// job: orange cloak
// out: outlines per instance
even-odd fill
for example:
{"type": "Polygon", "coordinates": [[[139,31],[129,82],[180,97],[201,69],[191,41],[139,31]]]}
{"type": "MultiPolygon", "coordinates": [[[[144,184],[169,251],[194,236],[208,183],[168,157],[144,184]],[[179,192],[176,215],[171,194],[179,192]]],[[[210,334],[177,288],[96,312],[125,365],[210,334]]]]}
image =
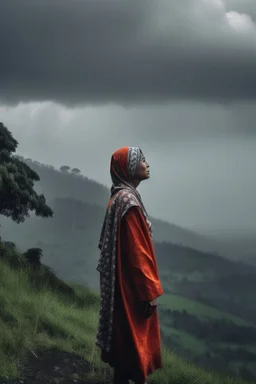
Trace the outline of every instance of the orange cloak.
{"type": "Polygon", "coordinates": [[[147,319],[142,311],[142,302],[152,300],[162,295],[163,291],[160,283],[153,245],[146,222],[140,208],[136,207],[131,207],[122,219],[118,229],[116,281],[113,328],[112,347],[110,352],[102,351],[102,360],[109,363],[111,366],[121,368],[123,372],[126,372],[129,379],[139,382],[144,383],[147,376],[162,367],[161,356],[161,346],[159,320],[157,310],[147,319]]]}

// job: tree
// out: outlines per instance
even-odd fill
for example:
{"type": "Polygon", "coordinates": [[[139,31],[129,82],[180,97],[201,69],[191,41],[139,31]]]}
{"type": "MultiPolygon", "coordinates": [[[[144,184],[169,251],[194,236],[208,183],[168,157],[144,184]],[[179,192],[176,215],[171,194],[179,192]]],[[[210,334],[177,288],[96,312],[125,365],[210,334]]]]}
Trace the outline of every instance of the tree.
{"type": "Polygon", "coordinates": [[[30,248],[24,253],[23,254],[23,255],[28,263],[32,266],[35,267],[39,267],[41,266],[42,250],[43,249],[37,248],[30,248]]]}
{"type": "Polygon", "coordinates": [[[16,247],[15,243],[8,241],[4,241],[3,244],[4,244],[6,248],[11,249],[15,249],[16,247]]]}
{"type": "Polygon", "coordinates": [[[71,169],[69,168],[71,167],[64,165],[60,167],[60,171],[63,172],[67,172],[71,169]]]}
{"type": "Polygon", "coordinates": [[[15,153],[18,143],[14,138],[11,132],[0,122],[0,214],[11,218],[18,223],[23,222],[30,212],[35,212],[36,216],[47,217],[51,217],[53,213],[52,209],[47,205],[44,195],[38,195],[34,189],[34,182],[40,180],[39,175],[18,157],[13,154],[15,153]]]}
{"type": "Polygon", "coordinates": [[[77,175],[81,173],[81,171],[77,168],[73,168],[72,171],[72,173],[77,174],[77,175]]]}

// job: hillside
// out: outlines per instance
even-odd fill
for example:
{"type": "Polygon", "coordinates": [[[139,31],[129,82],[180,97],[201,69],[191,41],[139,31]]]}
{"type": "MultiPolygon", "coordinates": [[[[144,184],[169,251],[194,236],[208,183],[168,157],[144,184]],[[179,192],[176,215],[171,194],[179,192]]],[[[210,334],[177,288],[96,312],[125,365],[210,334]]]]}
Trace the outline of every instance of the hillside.
{"type": "MultiPolygon", "coordinates": [[[[95,204],[105,209],[109,196],[109,189],[105,186],[80,174],[60,171],[51,166],[44,165],[30,159],[24,159],[23,157],[19,156],[24,161],[40,175],[40,181],[36,184],[35,189],[46,196],[48,201],[52,201],[58,198],[71,198],[86,203],[95,204]]],[[[154,228],[154,237],[156,241],[164,241],[186,245],[199,250],[212,252],[219,251],[220,249],[218,241],[207,238],[191,231],[158,219],[151,217],[154,228]]]]}
{"type": "MultiPolygon", "coordinates": [[[[165,343],[172,351],[174,347],[178,354],[202,367],[217,370],[224,370],[246,378],[256,374],[253,367],[256,361],[256,352],[252,343],[256,342],[255,336],[256,310],[254,297],[256,276],[256,269],[244,264],[231,261],[210,252],[203,252],[190,246],[183,245],[180,236],[184,236],[189,243],[201,238],[191,232],[153,218],[154,241],[160,274],[165,294],[160,300],[159,308],[162,336],[165,343]],[[174,239],[174,243],[163,242],[164,238],[174,239]]],[[[80,175],[57,171],[52,168],[33,163],[42,178],[41,184],[37,187],[39,192],[50,193],[51,198],[49,202],[54,212],[54,216],[48,220],[33,216],[20,225],[6,218],[1,218],[1,235],[3,239],[16,243],[21,251],[35,246],[43,250],[43,262],[54,270],[58,277],[73,285],[74,283],[89,286],[97,292],[99,280],[96,265],[99,257],[98,240],[109,192],[105,187],[80,175]],[[44,172],[40,174],[40,166],[44,172]],[[47,189],[41,188],[46,184],[47,189]],[[51,173],[51,179],[47,176],[51,173]]]]}
{"type": "MultiPolygon", "coordinates": [[[[94,341],[98,318],[99,299],[96,294],[84,287],[75,285],[69,286],[59,280],[41,266],[39,270],[32,269],[15,249],[6,246],[0,242],[0,276],[1,280],[0,299],[1,306],[0,333],[0,383],[6,383],[8,379],[13,379],[12,384],[20,383],[22,379],[26,379],[26,384],[39,383],[49,383],[58,382],[64,384],[75,382],[82,384],[105,383],[110,383],[111,373],[107,367],[100,362],[98,349],[94,347],[94,341]]],[[[178,384],[184,383],[191,384],[196,382],[200,384],[245,384],[245,381],[232,379],[224,375],[220,376],[214,373],[208,373],[185,362],[163,346],[164,369],[153,375],[149,381],[150,383],[165,384],[169,383],[178,384]]]]}
{"type": "MultiPolygon", "coordinates": [[[[24,161],[40,175],[40,181],[36,184],[35,189],[46,196],[48,201],[52,201],[58,198],[71,198],[86,203],[95,204],[105,209],[109,196],[109,189],[105,186],[86,177],[79,173],[70,171],[61,171],[56,169],[52,166],[39,163],[30,159],[25,159],[21,156],[18,157],[24,161]]],[[[245,253],[243,250],[252,250],[252,240],[240,241],[234,244],[235,239],[227,241],[212,237],[207,237],[196,233],[192,231],[154,217],[150,217],[154,227],[154,237],[156,241],[163,242],[171,242],[175,244],[188,246],[195,249],[205,252],[216,253],[223,255],[231,259],[241,260],[245,253]]],[[[255,238],[253,244],[255,246],[255,238]]]]}
{"type": "MultiPolygon", "coordinates": [[[[58,275],[65,280],[88,285],[98,290],[98,274],[96,270],[96,265],[99,257],[98,246],[99,233],[104,215],[105,209],[95,204],[89,204],[69,198],[62,198],[53,200],[51,204],[55,215],[50,219],[41,219],[33,217],[20,224],[16,224],[10,220],[1,218],[2,227],[1,234],[4,239],[14,241],[22,251],[29,247],[40,247],[43,251],[43,260],[45,264],[50,266],[58,275]]],[[[198,300],[216,308],[243,318],[247,321],[256,322],[256,310],[254,297],[256,276],[256,268],[238,262],[234,262],[217,255],[203,252],[187,247],[169,243],[162,243],[153,238],[161,277],[166,292],[175,292],[194,300],[198,300]]]]}
{"type": "Polygon", "coordinates": [[[16,224],[12,221],[7,219],[1,218],[2,227],[1,232],[3,238],[7,240],[12,239],[22,251],[29,247],[39,247],[43,250],[44,258],[44,263],[52,267],[60,277],[70,281],[87,284],[94,288],[98,288],[98,274],[96,271],[96,264],[99,256],[98,245],[99,233],[104,215],[104,209],[94,204],[88,204],[68,198],[64,199],[57,199],[51,202],[51,206],[54,211],[54,216],[50,220],[33,217],[20,224],[16,224]]]}
{"type": "MultiPolygon", "coordinates": [[[[248,355],[244,354],[250,351],[251,344],[241,336],[235,344],[229,342],[224,345],[220,342],[214,343],[207,339],[207,332],[218,339],[229,337],[230,332],[234,332],[239,335],[244,335],[244,326],[248,327],[253,323],[255,310],[253,296],[255,291],[250,288],[255,286],[256,274],[251,267],[230,261],[219,256],[205,253],[187,247],[166,243],[154,242],[160,274],[165,294],[160,300],[160,319],[162,327],[162,335],[165,342],[171,349],[175,348],[179,356],[185,357],[203,367],[207,366],[211,369],[217,369],[220,365],[219,359],[227,365],[239,359],[239,365],[244,367],[248,359],[253,362],[256,357],[254,350],[248,355]],[[251,283],[237,287],[237,274],[251,283]],[[243,352],[237,352],[238,356],[227,355],[228,350],[235,347],[243,352]],[[183,314],[186,319],[186,326],[179,327],[183,322],[178,317],[183,314]],[[219,281],[220,277],[224,282],[231,278],[231,285],[229,282],[224,288],[219,281]],[[205,330],[201,339],[197,333],[198,329],[205,330]],[[218,328],[219,324],[223,329],[223,333],[218,335],[218,328]],[[230,320],[234,325],[226,324],[224,320],[230,320]],[[233,291],[236,287],[239,292],[233,291]],[[208,355],[212,356],[209,361],[208,355]],[[214,322],[219,319],[219,323],[214,322]]],[[[96,268],[99,254],[97,249],[98,237],[98,229],[101,225],[104,209],[94,204],[87,204],[70,199],[56,199],[52,204],[54,211],[54,217],[50,219],[31,218],[21,225],[8,221],[9,233],[16,227],[15,233],[20,234],[12,239],[22,246],[23,251],[30,247],[39,247],[43,249],[43,262],[53,268],[57,275],[71,283],[87,284],[97,290],[99,278],[96,268]]],[[[253,341],[253,331],[249,330],[249,336],[253,341]]],[[[3,227],[3,233],[7,228],[7,222],[3,227]]],[[[230,370],[239,374],[240,370],[230,370]]]]}
{"type": "Polygon", "coordinates": [[[250,370],[251,374],[255,379],[256,347],[256,329],[253,323],[248,322],[238,317],[210,306],[182,296],[169,293],[162,296],[159,300],[159,306],[162,336],[164,343],[171,348],[175,348],[177,354],[184,357],[193,362],[197,365],[217,371],[223,370],[244,377],[244,367],[250,370]]]}
{"type": "Polygon", "coordinates": [[[21,156],[18,157],[27,164],[28,164],[30,168],[36,171],[40,177],[40,181],[35,186],[35,190],[46,195],[48,201],[54,200],[56,198],[74,198],[78,200],[92,204],[96,204],[105,207],[109,197],[109,189],[105,186],[80,174],[64,171],[57,170],[53,166],[42,164],[36,161],[32,161],[31,159],[25,159],[21,156]]]}
{"type": "Polygon", "coordinates": [[[239,317],[251,323],[256,324],[256,305],[255,301],[256,281],[256,268],[239,262],[234,262],[226,259],[219,256],[205,253],[187,247],[183,247],[168,243],[155,243],[155,247],[161,276],[165,289],[165,293],[176,293],[191,299],[208,305],[217,309],[239,317]]]}
{"type": "Polygon", "coordinates": [[[160,305],[164,308],[171,309],[169,310],[181,312],[185,310],[188,314],[199,316],[202,320],[213,319],[224,319],[232,322],[237,325],[248,326],[248,322],[236,316],[218,310],[205,304],[189,299],[179,295],[169,293],[160,297],[158,301],[160,305]]]}
{"type": "Polygon", "coordinates": [[[217,240],[209,240],[206,236],[200,235],[190,230],[180,227],[176,225],[150,216],[154,230],[154,239],[159,242],[167,242],[183,246],[188,246],[194,249],[199,250],[203,252],[220,253],[226,256],[230,254],[228,246],[225,249],[225,253],[222,252],[222,248],[217,240]]]}
{"type": "Polygon", "coordinates": [[[225,255],[232,257],[233,260],[241,260],[246,263],[250,265],[256,266],[256,251],[255,253],[256,245],[256,234],[253,236],[249,236],[245,237],[239,236],[234,236],[231,238],[221,239],[219,238],[218,240],[214,239],[216,241],[220,244],[220,249],[222,249],[225,255]]]}
{"type": "MultiPolygon", "coordinates": [[[[96,271],[96,264],[99,256],[98,247],[99,234],[106,209],[96,204],[87,203],[70,198],[57,198],[50,203],[55,215],[50,219],[44,219],[32,217],[21,224],[17,224],[6,218],[0,218],[1,228],[1,234],[5,240],[13,240],[22,251],[30,246],[42,248],[44,255],[44,262],[55,270],[60,277],[64,279],[81,283],[87,283],[92,287],[96,289],[95,278],[98,282],[98,275],[96,271]]],[[[214,254],[202,252],[192,248],[170,243],[161,243],[162,234],[158,236],[159,228],[156,221],[154,226],[155,232],[153,240],[155,245],[159,266],[165,280],[165,273],[173,282],[179,271],[180,278],[194,279],[197,274],[196,280],[202,280],[202,275],[206,279],[229,275],[242,272],[251,274],[253,270],[249,267],[214,254]]],[[[254,271],[256,277],[256,267],[254,271]]]]}

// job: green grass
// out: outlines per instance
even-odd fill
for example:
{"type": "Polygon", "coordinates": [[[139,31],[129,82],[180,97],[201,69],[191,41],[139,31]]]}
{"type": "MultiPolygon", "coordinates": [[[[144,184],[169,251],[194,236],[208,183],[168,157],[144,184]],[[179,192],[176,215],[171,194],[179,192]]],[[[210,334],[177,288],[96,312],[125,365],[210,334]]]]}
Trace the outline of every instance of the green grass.
{"type": "Polygon", "coordinates": [[[7,320],[0,321],[0,377],[10,376],[15,377],[18,372],[18,367],[20,358],[24,357],[27,351],[34,351],[38,349],[56,347],[63,350],[76,352],[89,359],[94,351],[94,339],[95,331],[98,315],[95,305],[95,295],[85,288],[77,288],[77,297],[81,298],[84,296],[85,307],[77,307],[75,302],[70,304],[59,295],[47,289],[44,289],[40,291],[32,290],[28,274],[26,270],[14,270],[5,263],[0,262],[0,278],[1,282],[0,293],[0,298],[1,312],[7,320]]]}
{"type": "MultiPolygon", "coordinates": [[[[46,283],[44,288],[40,290],[33,289],[29,275],[29,271],[25,269],[13,269],[5,262],[0,259],[0,314],[0,378],[7,378],[21,377],[20,363],[28,353],[55,347],[60,350],[77,353],[91,363],[91,371],[88,375],[93,381],[102,380],[110,376],[110,370],[100,361],[99,352],[94,343],[98,317],[99,301],[97,295],[86,288],[75,286],[76,297],[71,300],[60,293],[52,291],[46,283]],[[100,373],[95,373],[95,368],[101,368],[100,373]]],[[[209,373],[185,362],[163,346],[162,349],[164,368],[150,377],[149,382],[160,384],[196,384],[241,384],[245,381],[230,378],[226,376],[221,377],[214,373],[209,373]]],[[[186,335],[188,343],[190,338],[186,335]]]]}
{"type": "Polygon", "coordinates": [[[218,310],[214,308],[198,302],[186,298],[178,295],[172,294],[165,294],[159,298],[158,301],[160,305],[167,308],[172,310],[181,311],[185,310],[192,315],[195,315],[203,319],[226,319],[231,321],[238,325],[247,325],[248,327],[248,322],[236,316],[231,315],[218,310]]]}

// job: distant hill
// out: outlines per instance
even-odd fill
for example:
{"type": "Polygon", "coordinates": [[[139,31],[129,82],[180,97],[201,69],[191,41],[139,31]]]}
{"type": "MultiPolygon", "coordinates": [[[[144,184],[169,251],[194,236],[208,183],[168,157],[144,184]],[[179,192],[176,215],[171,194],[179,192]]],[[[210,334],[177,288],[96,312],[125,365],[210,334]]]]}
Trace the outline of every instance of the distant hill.
{"type": "Polygon", "coordinates": [[[71,171],[61,171],[56,169],[52,166],[39,163],[30,159],[25,159],[20,156],[18,157],[24,161],[40,175],[40,181],[35,184],[35,190],[45,195],[48,201],[58,198],[73,198],[85,202],[99,205],[105,207],[109,197],[109,189],[105,186],[97,182],[86,177],[79,173],[75,173],[71,171]]]}
{"type": "Polygon", "coordinates": [[[255,300],[256,284],[256,267],[250,266],[239,261],[232,261],[217,255],[206,253],[186,247],[179,246],[175,244],[155,242],[155,248],[162,281],[164,285],[166,293],[177,293],[190,299],[198,301],[220,310],[240,317],[252,323],[256,324],[256,304],[255,300]]]}
{"type": "Polygon", "coordinates": [[[255,266],[253,267],[256,267],[256,253],[252,253],[254,254],[247,254],[249,255],[245,254],[243,257],[244,264],[245,263],[255,266]]]}
{"type": "Polygon", "coordinates": [[[35,217],[31,217],[21,224],[17,224],[5,218],[1,218],[1,222],[2,226],[1,231],[2,237],[6,240],[12,239],[22,251],[30,247],[40,247],[43,251],[43,262],[51,267],[62,278],[73,282],[86,283],[93,287],[98,287],[98,274],[96,271],[96,265],[99,254],[98,247],[99,233],[104,215],[104,209],[94,204],[85,203],[69,198],[60,198],[49,202],[55,214],[51,219],[44,219],[35,217]]]}
{"type": "MultiPolygon", "coordinates": [[[[97,261],[99,256],[98,244],[99,236],[106,209],[98,205],[83,202],[70,198],[56,198],[49,202],[55,214],[52,219],[46,219],[31,217],[21,224],[17,224],[10,220],[2,217],[0,223],[2,224],[1,233],[4,239],[8,240],[12,239],[22,250],[34,246],[42,248],[44,253],[44,262],[53,268],[62,278],[80,282],[87,281],[90,285],[94,285],[95,278],[97,274],[95,270],[97,261]]],[[[178,266],[188,274],[189,268],[200,270],[203,268],[208,268],[211,274],[217,267],[217,273],[221,274],[222,271],[233,270],[234,263],[219,256],[209,253],[202,252],[192,248],[176,244],[171,244],[166,242],[161,244],[162,240],[170,234],[169,239],[174,242],[175,233],[179,232],[176,227],[168,224],[164,224],[156,219],[152,219],[154,227],[154,241],[157,255],[160,267],[165,270],[170,267],[170,272],[178,266]],[[164,235],[161,230],[166,232],[164,235]]]]}
{"type": "MultiPolygon", "coordinates": [[[[30,247],[40,247],[43,251],[43,262],[51,267],[62,278],[68,281],[88,284],[97,290],[99,286],[98,274],[96,267],[99,256],[98,243],[100,230],[106,209],[95,204],[89,204],[69,198],[58,198],[51,202],[54,213],[53,219],[45,219],[33,217],[27,220],[22,224],[18,224],[6,219],[1,219],[2,227],[1,232],[4,239],[14,241],[22,251],[30,247]]],[[[228,312],[251,321],[256,320],[256,316],[253,296],[256,289],[256,269],[240,262],[234,262],[220,256],[196,250],[190,247],[164,242],[157,241],[157,233],[154,239],[155,247],[160,274],[166,292],[175,292],[196,300],[200,300],[223,311],[227,308],[228,312]],[[248,307],[249,303],[253,308],[248,307]]]]}
{"type": "Polygon", "coordinates": [[[206,236],[200,235],[192,231],[170,223],[166,221],[150,217],[153,225],[154,233],[154,240],[161,242],[170,242],[177,245],[188,246],[195,249],[205,252],[210,252],[216,254],[221,253],[221,244],[218,243],[218,241],[209,239],[206,236]]]}
{"type": "MultiPolygon", "coordinates": [[[[64,171],[58,170],[51,166],[42,164],[36,161],[32,161],[31,159],[25,159],[20,156],[18,156],[40,175],[40,181],[36,183],[35,188],[38,192],[43,193],[46,197],[48,202],[60,198],[71,198],[85,203],[94,204],[105,209],[109,198],[109,189],[105,186],[78,173],[79,170],[75,169],[76,172],[66,171],[67,167],[63,167],[64,171]]],[[[207,238],[196,233],[165,221],[150,217],[153,223],[154,235],[154,239],[157,241],[163,241],[170,242],[181,245],[185,245],[205,252],[218,253],[220,248],[218,242],[207,238]]],[[[98,232],[99,233],[100,226],[99,225],[98,232]]]]}
{"type": "MultiPolygon", "coordinates": [[[[95,280],[97,281],[96,263],[99,257],[98,244],[99,236],[107,202],[109,198],[109,191],[107,187],[85,177],[76,172],[67,171],[64,166],[64,171],[57,170],[50,166],[43,165],[29,159],[25,161],[39,174],[41,181],[35,184],[38,191],[45,194],[47,200],[54,210],[54,217],[50,219],[40,219],[33,216],[21,224],[16,224],[10,220],[3,217],[0,220],[1,227],[0,232],[4,239],[12,239],[22,250],[33,246],[42,247],[44,254],[44,262],[53,268],[62,278],[79,282],[86,282],[95,287],[95,280]]],[[[173,271],[173,264],[167,270],[168,262],[180,263],[182,269],[185,270],[188,278],[188,267],[200,270],[205,264],[210,271],[216,270],[219,275],[225,270],[232,270],[234,265],[218,255],[214,247],[217,243],[193,232],[161,220],[151,217],[154,231],[154,241],[160,266],[163,262],[163,269],[169,273],[173,271]],[[169,244],[159,244],[164,242],[169,244]]]]}
{"type": "Polygon", "coordinates": [[[155,242],[155,248],[157,255],[159,267],[166,270],[167,268],[171,272],[183,273],[192,278],[194,277],[197,281],[203,280],[208,280],[224,277],[232,276],[236,274],[245,275],[252,274],[256,274],[256,268],[253,267],[239,261],[235,261],[227,259],[219,255],[200,251],[187,246],[183,246],[166,242],[155,242]]]}
{"type": "MultiPolygon", "coordinates": [[[[82,175],[78,168],[68,170],[68,166],[62,166],[62,171],[56,169],[52,166],[39,163],[30,159],[25,159],[21,156],[17,156],[24,161],[39,174],[41,180],[35,184],[35,188],[39,193],[43,193],[46,197],[48,202],[60,198],[71,198],[85,203],[94,204],[105,209],[107,203],[109,198],[109,188],[97,182],[82,175]]],[[[156,218],[150,217],[153,223],[154,235],[154,239],[160,242],[164,241],[173,243],[178,245],[187,246],[205,252],[222,255],[233,260],[244,260],[251,264],[255,265],[254,257],[251,256],[255,249],[256,243],[256,239],[220,239],[209,236],[200,235],[195,232],[156,218]]],[[[0,225],[2,220],[0,218],[0,225]]]]}
{"type": "Polygon", "coordinates": [[[252,265],[256,266],[256,232],[254,236],[235,236],[227,238],[217,238],[219,239],[214,238],[211,240],[218,242],[219,246],[225,256],[232,258],[234,260],[240,260],[252,265]]]}

